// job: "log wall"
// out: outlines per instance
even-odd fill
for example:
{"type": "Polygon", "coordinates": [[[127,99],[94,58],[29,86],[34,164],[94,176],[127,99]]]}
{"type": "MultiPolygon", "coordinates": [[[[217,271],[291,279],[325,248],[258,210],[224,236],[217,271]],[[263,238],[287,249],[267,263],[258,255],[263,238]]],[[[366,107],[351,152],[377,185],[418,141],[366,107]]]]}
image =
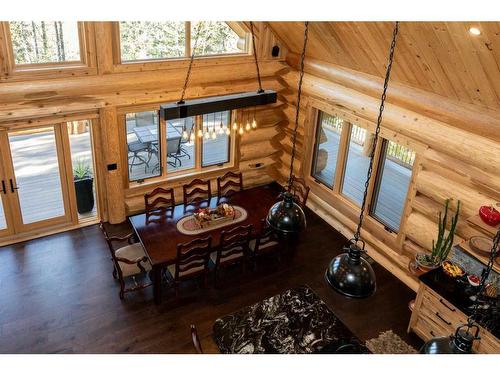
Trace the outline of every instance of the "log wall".
{"type": "MultiPolygon", "coordinates": [[[[467,219],[476,214],[480,206],[500,202],[500,134],[498,130],[500,123],[500,112],[486,110],[447,99],[434,94],[423,95],[421,91],[398,84],[390,84],[387,103],[385,107],[382,132],[389,132],[393,137],[402,136],[406,140],[423,145],[417,152],[419,162],[414,177],[413,193],[409,193],[409,200],[400,231],[399,242],[385,241],[386,233],[367,221],[363,236],[370,241],[370,252],[375,259],[394,271],[396,265],[396,274],[413,288],[417,287],[416,279],[408,272],[408,262],[416,252],[430,250],[437,231],[437,218],[447,198],[451,199],[451,208],[455,211],[457,200],[461,201],[462,206],[455,242],[460,242],[480,233],[468,224],[467,219]],[[470,121],[465,125],[464,118],[470,121]]],[[[299,124],[299,159],[296,166],[296,173],[304,173],[302,162],[311,162],[309,155],[304,155],[304,144],[313,143],[313,139],[304,139],[304,134],[316,125],[306,116],[311,107],[308,103],[318,100],[328,106],[333,115],[337,110],[350,121],[368,127],[373,127],[376,121],[382,88],[380,80],[365,74],[358,74],[318,60],[307,60],[303,86],[304,97],[299,124]]],[[[284,111],[288,120],[281,124],[282,140],[280,163],[276,166],[278,178],[284,183],[288,172],[287,162],[290,158],[290,139],[295,115],[297,71],[290,71],[280,77],[280,81],[289,86],[280,99],[287,105],[284,111]]],[[[357,213],[339,201],[328,196],[312,182],[313,198],[310,205],[346,235],[351,235],[355,227],[357,213]]],[[[289,53],[287,60],[292,67],[298,68],[297,56],[289,53]]]]}

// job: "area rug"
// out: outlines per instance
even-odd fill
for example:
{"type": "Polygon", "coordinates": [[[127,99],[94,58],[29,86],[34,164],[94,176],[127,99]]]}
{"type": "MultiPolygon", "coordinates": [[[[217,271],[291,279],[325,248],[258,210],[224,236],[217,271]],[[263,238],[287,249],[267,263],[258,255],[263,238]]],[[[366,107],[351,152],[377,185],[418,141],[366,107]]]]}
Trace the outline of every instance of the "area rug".
{"type": "Polygon", "coordinates": [[[377,338],[374,338],[366,341],[366,346],[372,353],[377,354],[415,354],[418,352],[413,347],[409,345],[404,341],[396,334],[390,330],[380,334],[377,338]]]}

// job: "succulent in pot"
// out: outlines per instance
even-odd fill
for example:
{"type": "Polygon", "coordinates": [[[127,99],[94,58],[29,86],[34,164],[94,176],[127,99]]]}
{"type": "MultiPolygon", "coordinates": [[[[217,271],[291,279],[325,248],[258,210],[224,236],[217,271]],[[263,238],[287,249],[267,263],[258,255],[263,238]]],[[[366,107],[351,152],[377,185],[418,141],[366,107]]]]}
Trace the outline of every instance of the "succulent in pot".
{"type": "Polygon", "coordinates": [[[79,214],[84,214],[92,211],[94,207],[94,201],[93,182],[92,171],[90,165],[86,162],[82,160],[78,160],[75,164],[73,171],[74,181],[76,196],[77,206],[77,210],[79,214]]]}
{"type": "Polygon", "coordinates": [[[444,217],[441,211],[439,214],[438,221],[438,232],[437,239],[432,241],[432,251],[430,254],[424,253],[420,253],[416,254],[415,259],[419,266],[424,269],[433,269],[439,267],[444,260],[448,257],[452,247],[460,210],[460,201],[457,202],[457,209],[454,216],[451,218],[450,229],[446,230],[448,223],[448,212],[450,199],[447,199],[445,203],[444,217]]]}

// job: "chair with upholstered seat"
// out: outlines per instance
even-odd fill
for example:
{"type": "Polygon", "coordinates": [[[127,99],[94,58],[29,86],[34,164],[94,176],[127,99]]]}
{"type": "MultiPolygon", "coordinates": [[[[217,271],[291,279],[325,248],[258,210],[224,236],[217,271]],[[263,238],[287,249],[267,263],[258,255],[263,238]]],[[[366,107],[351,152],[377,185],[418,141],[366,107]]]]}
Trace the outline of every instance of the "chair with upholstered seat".
{"type": "Polygon", "coordinates": [[[307,186],[305,180],[301,178],[294,175],[292,175],[290,190],[294,197],[297,203],[303,208],[305,208],[310,188],[307,186]]]}
{"type": "Polygon", "coordinates": [[[211,185],[209,180],[205,181],[200,179],[196,179],[187,184],[183,185],[183,201],[185,208],[189,205],[196,205],[204,201],[207,202],[211,199],[211,185]]]}
{"type": "Polygon", "coordinates": [[[130,233],[124,236],[110,236],[106,230],[102,221],[100,226],[109,248],[114,266],[113,277],[119,280],[120,284],[120,290],[119,295],[120,299],[124,299],[125,292],[126,293],[143,289],[152,285],[148,274],[152,267],[141,244],[133,242],[134,238],[134,234],[130,233]],[[135,284],[131,287],[126,287],[127,279],[132,279],[135,284]],[[136,282],[139,275],[148,280],[141,283],[136,282]],[[114,243],[126,243],[126,246],[116,247],[114,243]]]}
{"type": "Polygon", "coordinates": [[[250,253],[249,245],[252,233],[252,225],[247,225],[245,226],[239,226],[229,230],[221,232],[220,245],[217,250],[210,255],[211,260],[215,264],[214,273],[214,284],[217,285],[221,269],[238,262],[242,264],[244,273],[246,269],[246,262],[248,261],[250,253]]]}
{"type": "Polygon", "coordinates": [[[250,241],[249,246],[251,253],[253,259],[259,256],[267,254],[274,254],[279,262],[281,259],[280,249],[280,245],[277,233],[266,223],[264,218],[261,222],[261,227],[259,232],[256,238],[250,241]]]}
{"type": "Polygon", "coordinates": [[[205,285],[207,285],[209,270],[209,261],[211,250],[211,236],[203,238],[197,238],[189,242],[180,244],[177,245],[177,255],[175,264],[169,265],[167,268],[173,282],[177,299],[179,295],[179,284],[183,281],[202,277],[205,285]]]}
{"type": "Polygon", "coordinates": [[[173,188],[165,189],[166,188],[156,187],[151,193],[147,193],[144,195],[145,203],[145,208],[146,212],[156,209],[165,209],[172,208],[175,204],[174,192],[173,188]]]}
{"type": "Polygon", "coordinates": [[[236,192],[243,190],[243,182],[242,173],[235,173],[230,171],[222,176],[217,178],[217,196],[219,201],[222,197],[226,197],[236,192]]]}

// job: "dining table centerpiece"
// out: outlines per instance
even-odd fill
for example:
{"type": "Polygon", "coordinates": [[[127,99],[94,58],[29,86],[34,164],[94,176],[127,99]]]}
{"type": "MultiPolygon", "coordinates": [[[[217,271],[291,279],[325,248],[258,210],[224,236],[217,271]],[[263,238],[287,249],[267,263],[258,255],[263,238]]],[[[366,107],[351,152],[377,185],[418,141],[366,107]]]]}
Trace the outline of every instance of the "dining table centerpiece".
{"type": "Polygon", "coordinates": [[[217,224],[228,221],[234,220],[235,216],[235,209],[230,205],[226,203],[222,203],[215,208],[210,208],[210,207],[198,209],[193,215],[196,221],[200,228],[205,228],[212,225],[217,224]]]}

